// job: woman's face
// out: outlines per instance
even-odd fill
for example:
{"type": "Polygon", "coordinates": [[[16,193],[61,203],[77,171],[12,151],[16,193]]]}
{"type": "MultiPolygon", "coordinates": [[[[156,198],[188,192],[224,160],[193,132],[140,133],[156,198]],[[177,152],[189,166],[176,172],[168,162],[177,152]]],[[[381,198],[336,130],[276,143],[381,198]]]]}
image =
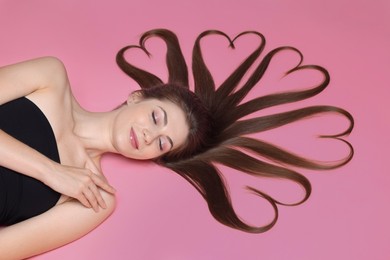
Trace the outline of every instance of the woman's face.
{"type": "Polygon", "coordinates": [[[121,110],[115,119],[112,137],[112,143],[117,152],[129,158],[142,160],[156,158],[163,154],[175,149],[184,144],[189,132],[189,128],[186,122],[185,114],[179,106],[167,100],[149,99],[144,99],[136,92],[129,97],[127,104],[121,110]]]}

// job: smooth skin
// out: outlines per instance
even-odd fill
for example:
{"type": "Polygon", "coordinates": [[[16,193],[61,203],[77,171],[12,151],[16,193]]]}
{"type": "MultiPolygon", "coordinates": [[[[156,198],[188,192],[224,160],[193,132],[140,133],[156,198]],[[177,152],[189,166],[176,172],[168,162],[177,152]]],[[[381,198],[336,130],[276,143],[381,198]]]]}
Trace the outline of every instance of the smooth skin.
{"type": "Polygon", "coordinates": [[[40,215],[14,225],[0,229],[0,259],[21,259],[45,252],[66,244],[79,238],[91,231],[106,219],[115,209],[115,190],[108,183],[101,170],[100,163],[101,156],[107,152],[118,153],[133,159],[150,159],[161,155],[183,144],[188,133],[188,129],[184,114],[180,108],[171,102],[151,99],[145,101],[137,91],[128,97],[126,104],[115,110],[104,113],[92,113],[84,110],[73,97],[65,68],[61,61],[52,57],[44,57],[7,66],[0,68],[0,104],[25,96],[37,105],[48,119],[53,129],[57,143],[61,164],[55,162],[0,130],[0,165],[40,180],[62,195],[56,206],[40,215]],[[134,135],[138,141],[134,147],[134,135]]]}

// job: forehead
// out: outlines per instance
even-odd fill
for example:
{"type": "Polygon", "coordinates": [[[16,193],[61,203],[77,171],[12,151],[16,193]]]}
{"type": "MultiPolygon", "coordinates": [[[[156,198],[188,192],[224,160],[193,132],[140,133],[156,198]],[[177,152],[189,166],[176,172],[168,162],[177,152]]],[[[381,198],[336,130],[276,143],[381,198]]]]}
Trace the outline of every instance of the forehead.
{"type": "Polygon", "coordinates": [[[173,102],[169,100],[165,99],[161,100],[153,98],[149,98],[142,101],[141,101],[143,104],[154,107],[160,107],[167,111],[165,112],[170,112],[171,116],[176,115],[180,117],[182,119],[186,119],[184,112],[180,106],[173,102]]]}

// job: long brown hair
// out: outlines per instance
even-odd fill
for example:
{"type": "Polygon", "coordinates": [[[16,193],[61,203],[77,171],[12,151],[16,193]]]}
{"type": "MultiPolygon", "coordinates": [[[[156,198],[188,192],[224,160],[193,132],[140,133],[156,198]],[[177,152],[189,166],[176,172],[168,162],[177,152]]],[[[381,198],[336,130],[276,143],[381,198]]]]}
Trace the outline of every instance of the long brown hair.
{"type": "MultiPolygon", "coordinates": [[[[299,205],[308,199],[311,193],[311,186],[309,180],[290,166],[316,170],[332,169],[343,166],[353,158],[353,146],[341,137],[351,134],[354,124],[353,116],[348,112],[338,107],[330,106],[311,106],[285,112],[262,116],[249,118],[245,117],[263,109],[283,104],[295,102],[310,98],[320,93],[328,86],[330,78],[327,70],[317,65],[303,65],[303,54],[294,47],[278,47],[265,55],[251,73],[246,81],[242,83],[244,76],[258,59],[265,46],[265,38],[261,33],[254,31],[246,31],[232,39],[223,32],[215,30],[209,30],[200,34],[195,41],[192,57],[192,69],[194,81],[194,92],[204,108],[195,119],[206,113],[208,118],[201,124],[209,129],[204,131],[202,142],[194,142],[189,153],[182,153],[182,156],[167,156],[157,159],[156,162],[176,172],[193,185],[207,201],[210,212],[219,222],[236,229],[253,233],[265,232],[275,225],[278,217],[278,205],[299,205]],[[319,137],[336,139],[346,144],[350,153],[344,158],[335,162],[323,162],[313,161],[285,150],[272,144],[247,135],[276,128],[321,113],[332,113],[339,114],[347,119],[349,124],[346,130],[338,134],[319,137]],[[216,164],[221,164],[251,175],[273,178],[280,178],[290,180],[302,186],[305,191],[304,198],[295,203],[283,203],[263,192],[252,187],[247,187],[247,189],[268,201],[273,208],[275,214],[273,220],[265,226],[257,227],[245,223],[236,213],[232,205],[229,193],[221,173],[216,164]],[[322,82],[317,85],[305,90],[291,91],[260,96],[248,101],[242,102],[248,93],[258,84],[274,56],[284,50],[294,51],[300,56],[300,62],[286,74],[305,69],[311,69],[320,72],[323,76],[322,82]],[[245,34],[253,34],[261,39],[261,43],[230,75],[220,86],[216,87],[212,76],[204,61],[200,44],[201,39],[209,35],[219,35],[226,38],[230,42],[230,47],[234,48],[234,40],[245,34]],[[259,156],[269,160],[260,160],[259,156]]],[[[187,66],[180,47],[178,39],[174,33],[165,29],[156,29],[144,33],[140,39],[139,46],[132,45],[122,48],[117,55],[117,63],[122,70],[139,84],[143,90],[157,86],[176,85],[189,91],[189,87],[187,66]],[[139,48],[149,55],[144,43],[151,37],[160,37],[167,45],[166,61],[169,76],[167,84],[156,76],[132,65],[127,62],[124,55],[127,50],[133,48],[139,48]]]]}

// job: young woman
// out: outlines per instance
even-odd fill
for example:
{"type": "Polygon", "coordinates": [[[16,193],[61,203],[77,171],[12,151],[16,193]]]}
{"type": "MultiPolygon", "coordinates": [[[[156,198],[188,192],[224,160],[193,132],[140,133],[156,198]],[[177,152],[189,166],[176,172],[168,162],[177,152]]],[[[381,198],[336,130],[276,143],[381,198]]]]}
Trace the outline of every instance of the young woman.
{"type": "Polygon", "coordinates": [[[211,213],[221,223],[243,231],[256,233],[268,230],[275,224],[278,216],[277,204],[294,205],[302,203],[309,197],[311,190],[309,181],[299,173],[286,167],[288,165],[311,169],[330,169],[342,166],[352,158],[353,152],[352,145],[340,138],[350,133],[353,127],[353,118],[346,110],[330,106],[315,106],[267,116],[241,119],[252,113],[269,107],[305,99],[320,93],[329,83],[329,75],[325,69],[314,65],[301,65],[303,57],[299,51],[291,47],[282,47],[269,52],[249,76],[246,82],[241,82],[244,76],[263,51],[265,44],[265,38],[258,32],[244,32],[236,37],[246,34],[253,34],[262,39],[261,43],[219,87],[215,87],[214,81],[203,60],[200,45],[201,38],[214,33],[227,38],[233,48],[234,41],[221,31],[206,31],[197,38],[193,52],[194,93],[189,90],[187,67],[176,36],[168,30],[159,29],[147,32],[141,37],[139,46],[127,46],[118,52],[117,61],[120,68],[137,82],[142,89],[131,94],[123,105],[112,111],[101,113],[92,113],[83,109],[73,97],[64,66],[59,60],[49,57],[32,60],[0,68],[0,117],[1,121],[0,142],[0,223],[7,226],[0,230],[0,253],[7,259],[28,257],[61,246],[82,236],[93,229],[113,212],[115,205],[114,190],[107,182],[100,169],[100,157],[107,152],[118,153],[126,157],[140,160],[149,159],[178,173],[193,185],[207,201],[211,213]],[[336,163],[324,163],[314,162],[257,139],[248,137],[249,134],[271,129],[316,114],[329,112],[344,115],[350,122],[348,129],[337,135],[322,137],[339,139],[350,148],[350,155],[336,163]],[[265,227],[254,227],[247,224],[238,217],[233,208],[220,172],[214,163],[222,164],[252,175],[283,178],[296,182],[304,187],[306,194],[302,200],[293,204],[283,204],[264,193],[251,187],[247,188],[267,200],[274,208],[275,218],[265,227]],[[244,102],[244,98],[262,77],[274,55],[286,49],[297,52],[301,58],[299,64],[287,73],[307,69],[317,70],[325,76],[320,84],[309,89],[268,95],[244,102]],[[144,45],[149,37],[160,37],[167,45],[167,65],[170,79],[165,83],[157,77],[126,62],[123,54],[130,48],[140,48],[148,53],[144,45]],[[51,240],[41,243],[41,238],[49,236],[51,240]],[[274,164],[259,158],[271,159],[274,164]],[[39,195],[29,196],[32,192],[39,195]]]}

